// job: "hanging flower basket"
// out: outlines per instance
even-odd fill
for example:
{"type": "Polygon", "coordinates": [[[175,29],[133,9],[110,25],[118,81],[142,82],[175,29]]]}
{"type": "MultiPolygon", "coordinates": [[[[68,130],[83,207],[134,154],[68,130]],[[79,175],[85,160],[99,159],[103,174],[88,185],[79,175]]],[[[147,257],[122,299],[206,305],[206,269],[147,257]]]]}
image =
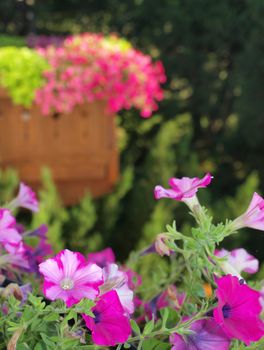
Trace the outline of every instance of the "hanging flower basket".
{"type": "Polygon", "coordinates": [[[141,116],[148,117],[157,109],[157,103],[163,96],[160,85],[165,79],[163,68],[160,62],[153,64],[149,56],[144,55],[132,48],[128,42],[113,36],[107,38],[101,35],[85,33],[80,35],[67,38],[61,47],[50,46],[44,49],[33,50],[26,48],[0,48],[0,83],[3,88],[0,93],[0,167],[13,167],[18,170],[20,178],[36,189],[40,184],[41,169],[47,165],[52,171],[54,179],[66,204],[72,204],[78,201],[88,189],[96,197],[111,191],[118,177],[118,152],[116,144],[116,131],[114,115],[121,110],[134,107],[140,110],[141,116]]]}

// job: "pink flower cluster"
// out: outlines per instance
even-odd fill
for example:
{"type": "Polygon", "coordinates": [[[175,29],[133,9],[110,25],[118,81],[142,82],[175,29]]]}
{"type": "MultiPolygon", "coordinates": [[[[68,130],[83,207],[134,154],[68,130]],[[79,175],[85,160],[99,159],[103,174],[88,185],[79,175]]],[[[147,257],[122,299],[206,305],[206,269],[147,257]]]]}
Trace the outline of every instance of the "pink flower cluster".
{"type": "Polygon", "coordinates": [[[80,253],[65,249],[53,258],[47,260],[39,265],[39,271],[44,277],[43,293],[50,300],[62,299],[68,307],[79,302],[83,298],[87,298],[96,302],[96,304],[93,308],[94,317],[83,315],[86,324],[92,333],[92,339],[95,344],[105,346],[113,346],[119,343],[123,343],[127,340],[131,333],[130,320],[130,316],[134,311],[133,292],[130,288],[129,281],[129,274],[119,269],[118,265],[113,262],[114,258],[113,252],[108,248],[101,252],[91,254],[87,259],[80,253]],[[96,265],[100,262],[100,266],[96,265]]]}
{"type": "Polygon", "coordinates": [[[44,49],[39,49],[40,54],[46,58],[50,65],[50,70],[45,72],[46,84],[36,92],[36,101],[45,116],[53,111],[61,113],[71,111],[76,105],[97,100],[103,101],[107,106],[108,113],[114,114],[123,109],[129,109],[134,107],[140,110],[142,117],[149,117],[158,107],[156,102],[162,100],[163,94],[160,84],[166,81],[164,69],[160,61],[153,64],[150,57],[132,48],[129,43],[114,36],[106,37],[100,34],[84,33],[84,34],[68,37],[61,47],[50,46],[44,49]]]}

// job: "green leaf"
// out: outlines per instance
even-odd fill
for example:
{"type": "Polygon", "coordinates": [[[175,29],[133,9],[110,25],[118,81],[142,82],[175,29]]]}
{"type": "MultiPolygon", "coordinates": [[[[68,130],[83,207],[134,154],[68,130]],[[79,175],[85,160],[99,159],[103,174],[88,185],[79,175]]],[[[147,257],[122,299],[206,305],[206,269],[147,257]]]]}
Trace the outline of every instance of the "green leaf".
{"type": "Polygon", "coordinates": [[[160,310],[160,312],[162,319],[162,329],[166,329],[166,325],[169,315],[169,310],[168,308],[164,308],[160,310]]]}
{"type": "MultiPolygon", "coordinates": [[[[31,350],[31,349],[27,344],[23,343],[21,344],[17,344],[16,346],[16,350],[31,350]]],[[[42,350],[41,348],[40,350],[42,350]]]]}
{"type": "Polygon", "coordinates": [[[92,300],[84,298],[79,302],[79,303],[75,305],[74,310],[78,313],[83,313],[92,317],[94,317],[93,313],[92,313],[91,309],[95,304],[92,300]]]}
{"type": "Polygon", "coordinates": [[[140,335],[141,333],[140,329],[135,320],[131,319],[130,321],[132,329],[133,330],[135,334],[140,335]]]}
{"type": "Polygon", "coordinates": [[[44,342],[40,342],[36,344],[34,348],[34,350],[46,350],[47,349],[44,342]]]}
{"type": "Polygon", "coordinates": [[[46,334],[42,333],[40,333],[40,335],[46,345],[47,345],[48,349],[53,350],[53,349],[55,350],[57,349],[57,345],[55,344],[54,343],[54,342],[50,340],[50,336],[49,338],[46,334]]]}
{"type": "Polygon", "coordinates": [[[154,318],[151,318],[153,319],[146,323],[146,324],[143,331],[143,335],[147,335],[151,333],[154,328],[154,318]]]}
{"type": "Polygon", "coordinates": [[[160,310],[160,311],[162,318],[162,326],[166,326],[167,328],[171,328],[175,326],[179,320],[179,314],[176,310],[169,308],[164,308],[160,310]]]}
{"type": "Polygon", "coordinates": [[[148,339],[143,342],[142,350],[169,350],[171,348],[171,344],[169,344],[169,342],[164,343],[156,339],[148,339]]]}
{"type": "Polygon", "coordinates": [[[58,313],[52,312],[51,313],[45,316],[44,319],[46,322],[50,322],[57,321],[59,320],[60,316],[58,313]]]}
{"type": "Polygon", "coordinates": [[[22,315],[21,318],[22,321],[27,322],[31,320],[32,320],[32,318],[36,315],[36,311],[30,308],[31,307],[26,307],[25,310],[24,310],[22,315]]]}

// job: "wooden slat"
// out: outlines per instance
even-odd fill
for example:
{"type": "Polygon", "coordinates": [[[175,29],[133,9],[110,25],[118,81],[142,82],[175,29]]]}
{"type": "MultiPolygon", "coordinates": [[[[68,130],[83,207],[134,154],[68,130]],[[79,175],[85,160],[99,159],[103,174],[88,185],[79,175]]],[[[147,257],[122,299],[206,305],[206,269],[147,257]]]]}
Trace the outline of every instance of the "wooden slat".
{"type": "Polygon", "coordinates": [[[111,190],[118,177],[119,160],[116,143],[116,130],[113,116],[106,115],[104,103],[97,102],[76,107],[72,113],[46,117],[41,116],[38,106],[34,106],[26,112],[22,107],[14,106],[9,98],[0,89],[0,164],[2,168],[11,167],[17,169],[22,180],[32,186],[39,187],[41,170],[45,166],[50,167],[53,173],[54,179],[60,190],[66,204],[72,204],[78,201],[81,195],[88,190],[96,196],[101,195],[111,190]]]}

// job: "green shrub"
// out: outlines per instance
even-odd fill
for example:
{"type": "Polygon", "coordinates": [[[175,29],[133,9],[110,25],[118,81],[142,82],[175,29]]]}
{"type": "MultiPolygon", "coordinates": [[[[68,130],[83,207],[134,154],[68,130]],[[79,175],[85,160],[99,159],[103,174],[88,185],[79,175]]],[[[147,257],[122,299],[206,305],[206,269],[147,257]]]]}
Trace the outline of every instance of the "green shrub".
{"type": "Polygon", "coordinates": [[[16,36],[4,35],[0,35],[0,47],[12,46],[19,47],[26,46],[26,42],[24,38],[22,37],[16,36]]]}
{"type": "Polygon", "coordinates": [[[48,63],[36,52],[28,48],[6,47],[2,47],[0,50],[0,85],[6,89],[15,104],[20,104],[26,107],[30,106],[35,96],[36,89],[42,86],[44,82],[43,76],[43,72],[48,69],[48,63]]]}

